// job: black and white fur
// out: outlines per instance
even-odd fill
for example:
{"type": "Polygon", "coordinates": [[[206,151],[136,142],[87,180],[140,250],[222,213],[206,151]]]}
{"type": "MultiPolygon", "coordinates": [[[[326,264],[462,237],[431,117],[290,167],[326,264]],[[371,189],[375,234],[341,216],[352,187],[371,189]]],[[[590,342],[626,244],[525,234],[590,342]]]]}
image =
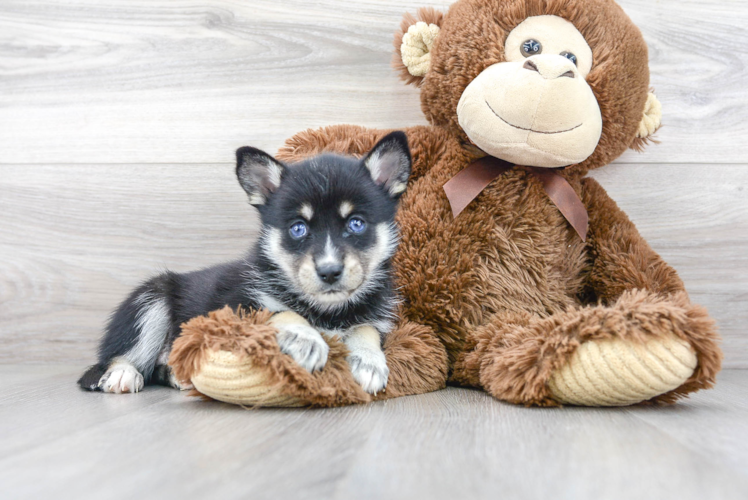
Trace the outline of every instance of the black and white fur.
{"type": "Polygon", "coordinates": [[[112,314],[99,348],[98,363],[88,369],[78,382],[83,389],[117,393],[138,392],[146,383],[158,383],[183,389],[188,387],[175,379],[166,361],[183,322],[227,305],[233,308],[265,308],[277,313],[278,342],[282,350],[310,372],[324,368],[329,350],[319,331],[340,336],[350,350],[349,362],[355,379],[371,394],[385,388],[389,371],[380,344],[393,325],[397,296],[392,287],[390,260],[396,248],[398,238],[394,218],[398,198],[405,189],[412,166],[405,133],[395,131],[382,139],[362,160],[327,153],[288,166],[256,148],[245,147],[237,150],[237,178],[261,216],[261,236],[244,259],[185,274],[166,272],[143,283],[112,314]],[[307,235],[297,238],[301,225],[306,226],[307,235]]]}

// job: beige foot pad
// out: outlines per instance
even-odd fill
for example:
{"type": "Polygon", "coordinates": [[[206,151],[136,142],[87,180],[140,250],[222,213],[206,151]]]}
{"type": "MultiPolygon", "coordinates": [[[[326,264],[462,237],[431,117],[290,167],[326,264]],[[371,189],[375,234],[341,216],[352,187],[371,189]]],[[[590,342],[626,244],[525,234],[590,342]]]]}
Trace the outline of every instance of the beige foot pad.
{"type": "Polygon", "coordinates": [[[203,359],[200,371],[192,375],[191,381],[198,392],[211,398],[228,403],[251,406],[303,406],[303,401],[299,398],[286,394],[277,384],[273,384],[266,370],[261,368],[253,368],[251,359],[247,357],[242,358],[228,351],[208,351],[203,359]]]}
{"type": "Polygon", "coordinates": [[[624,406],[643,402],[675,389],[687,381],[697,367],[697,357],[687,342],[671,334],[663,337],[654,338],[645,343],[638,343],[618,338],[584,342],[576,351],[569,362],[553,374],[548,382],[553,398],[562,403],[585,406],[624,406]]]}

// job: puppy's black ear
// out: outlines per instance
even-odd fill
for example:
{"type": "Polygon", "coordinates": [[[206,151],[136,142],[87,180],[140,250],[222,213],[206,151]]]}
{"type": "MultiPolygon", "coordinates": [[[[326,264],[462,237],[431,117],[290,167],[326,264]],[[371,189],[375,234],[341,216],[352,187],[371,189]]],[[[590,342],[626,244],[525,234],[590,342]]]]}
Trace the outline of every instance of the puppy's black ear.
{"type": "Polygon", "coordinates": [[[369,171],[374,181],[387,190],[391,197],[397,198],[405,191],[411,170],[411,157],[406,135],[401,130],[386,135],[363,159],[363,163],[369,171]]]}
{"type": "Polygon", "coordinates": [[[242,147],[237,150],[236,154],[237,160],[236,173],[239,183],[248,195],[250,204],[255,205],[264,205],[269,195],[279,188],[285,168],[284,165],[263,151],[252,147],[242,147]]]}

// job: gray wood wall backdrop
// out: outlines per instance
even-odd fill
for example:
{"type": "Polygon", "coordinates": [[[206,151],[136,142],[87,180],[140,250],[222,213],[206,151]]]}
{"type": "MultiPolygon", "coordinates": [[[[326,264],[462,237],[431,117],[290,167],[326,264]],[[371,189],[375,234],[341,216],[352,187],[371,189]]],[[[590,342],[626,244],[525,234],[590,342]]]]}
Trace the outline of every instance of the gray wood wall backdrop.
{"type": "MultiPolygon", "coordinates": [[[[109,312],[138,281],[167,266],[180,272],[241,255],[256,231],[256,219],[233,178],[233,151],[246,143],[274,152],[289,136],[302,129],[346,122],[375,127],[401,127],[424,123],[416,89],[402,85],[390,67],[392,37],[404,12],[428,5],[447,7],[449,0],[251,0],[1,0],[0,5],[0,362],[84,362],[92,360],[99,331],[109,312]]],[[[728,368],[748,368],[748,38],[748,4],[743,0],[621,0],[622,6],[641,28],[650,47],[652,82],[664,107],[664,127],[657,136],[662,142],[641,154],[630,152],[595,175],[636,223],[651,245],[679,270],[694,300],[707,306],[721,326],[728,368]]]]}

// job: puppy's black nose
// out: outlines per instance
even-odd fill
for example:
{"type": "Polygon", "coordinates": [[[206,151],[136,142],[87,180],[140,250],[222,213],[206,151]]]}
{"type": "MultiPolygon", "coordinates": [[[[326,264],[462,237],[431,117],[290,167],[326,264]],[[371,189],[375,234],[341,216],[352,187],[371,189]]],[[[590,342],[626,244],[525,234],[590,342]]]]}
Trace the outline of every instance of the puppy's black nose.
{"type": "Polygon", "coordinates": [[[317,268],[317,273],[322,281],[328,284],[332,284],[338,281],[342,275],[343,269],[343,264],[327,264],[317,268]]]}

